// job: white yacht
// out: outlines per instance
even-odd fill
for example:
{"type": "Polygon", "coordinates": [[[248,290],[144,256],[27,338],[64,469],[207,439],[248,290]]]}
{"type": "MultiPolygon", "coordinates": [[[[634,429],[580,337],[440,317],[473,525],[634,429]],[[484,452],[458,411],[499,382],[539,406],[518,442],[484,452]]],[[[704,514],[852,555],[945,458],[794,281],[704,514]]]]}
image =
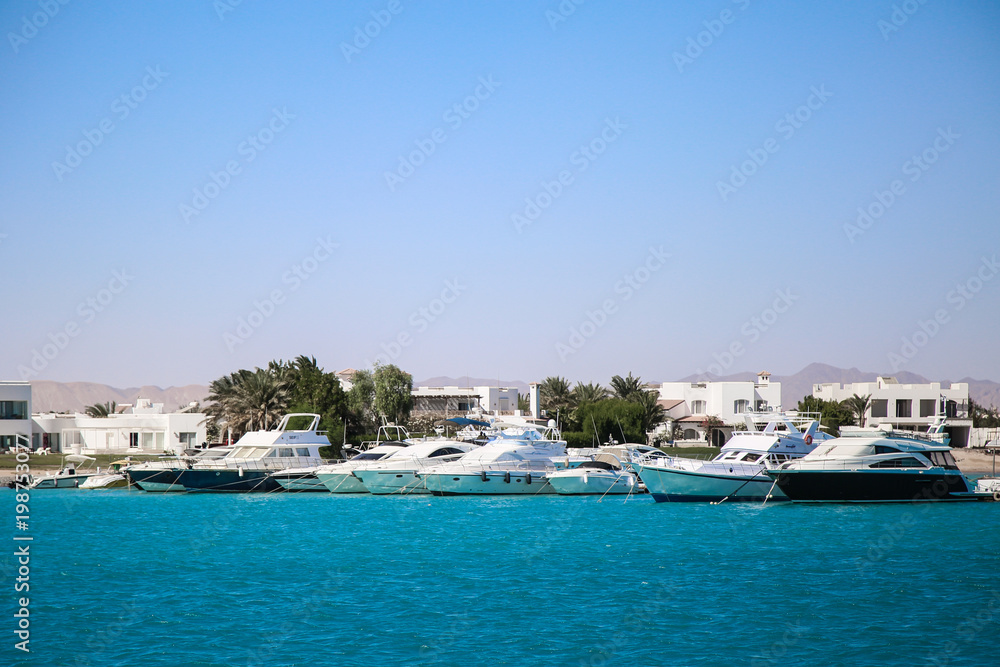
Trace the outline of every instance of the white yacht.
{"type": "Polygon", "coordinates": [[[361,481],[367,491],[375,495],[394,494],[429,493],[422,478],[417,475],[422,470],[458,459],[480,446],[473,443],[441,438],[420,442],[398,450],[380,460],[360,465],[353,470],[353,475],[361,481]]]}
{"type": "Polygon", "coordinates": [[[27,488],[31,490],[40,489],[69,488],[78,488],[90,477],[97,474],[97,470],[90,467],[96,459],[88,456],[77,454],[72,454],[64,456],[63,465],[60,471],[34,478],[27,488]]]}
{"type": "Polygon", "coordinates": [[[742,500],[764,500],[769,497],[784,499],[784,494],[776,488],[766,472],[768,465],[775,466],[792,459],[803,457],[820,442],[831,437],[818,430],[819,420],[811,415],[767,414],[768,420],[763,430],[756,429],[761,417],[756,414],[746,414],[747,430],[735,432],[716,457],[710,461],[672,457],[655,462],[630,463],[656,502],[742,500]]]}
{"type": "Polygon", "coordinates": [[[332,493],[367,493],[368,491],[359,478],[354,476],[354,470],[375,461],[379,461],[409,446],[414,442],[404,427],[396,425],[384,425],[379,428],[375,441],[362,442],[359,453],[346,461],[320,466],[314,469],[314,474],[318,482],[323,485],[324,489],[332,493]]]}
{"type": "Polygon", "coordinates": [[[886,430],[862,430],[858,429],[825,443],[803,458],[772,467],[767,473],[787,497],[794,501],[815,502],[913,502],[993,499],[990,489],[981,486],[977,488],[959,469],[949,446],[932,435],[886,430]]]}
{"type": "Polygon", "coordinates": [[[130,467],[125,471],[130,480],[145,490],[175,490],[179,485],[187,491],[268,492],[283,489],[269,474],[290,467],[304,467],[323,463],[318,450],[331,444],[324,433],[317,431],[320,415],[312,413],[293,413],[285,415],[274,429],[247,432],[221,457],[200,456],[172,468],[146,469],[142,466],[130,467]],[[291,429],[288,424],[293,420],[309,419],[306,429],[291,429]],[[146,488],[152,485],[166,488],[146,488]]]}
{"type": "Polygon", "coordinates": [[[594,456],[593,460],[586,461],[575,467],[556,471],[547,475],[547,480],[559,495],[605,495],[638,493],[637,476],[623,467],[621,460],[613,454],[603,452],[594,456]]]}
{"type": "Polygon", "coordinates": [[[488,494],[493,495],[555,493],[546,476],[557,469],[557,461],[566,458],[566,442],[561,440],[552,420],[544,433],[533,427],[511,427],[500,432],[498,437],[455,461],[430,468],[417,474],[424,480],[426,488],[434,495],[457,495],[488,494]]]}

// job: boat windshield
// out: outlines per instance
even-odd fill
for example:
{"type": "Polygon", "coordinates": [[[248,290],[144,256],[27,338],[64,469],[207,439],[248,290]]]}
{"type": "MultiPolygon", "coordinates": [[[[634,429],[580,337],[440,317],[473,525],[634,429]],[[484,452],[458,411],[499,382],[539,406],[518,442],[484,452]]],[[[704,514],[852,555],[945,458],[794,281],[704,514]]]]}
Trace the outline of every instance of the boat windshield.
{"type": "Polygon", "coordinates": [[[351,461],[365,461],[378,460],[383,458],[388,454],[385,452],[365,452],[360,454],[359,454],[352,458],[351,461]]]}

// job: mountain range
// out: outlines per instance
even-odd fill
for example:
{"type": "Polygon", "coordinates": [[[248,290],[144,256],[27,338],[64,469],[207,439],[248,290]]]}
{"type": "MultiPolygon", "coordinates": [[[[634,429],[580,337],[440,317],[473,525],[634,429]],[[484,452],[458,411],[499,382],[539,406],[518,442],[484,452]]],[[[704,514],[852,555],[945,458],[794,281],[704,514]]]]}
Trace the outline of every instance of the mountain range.
{"type": "MultiPolygon", "coordinates": [[[[166,410],[175,410],[190,403],[203,401],[208,394],[208,387],[204,385],[191,385],[163,388],[152,386],[117,388],[102,384],[83,382],[62,383],[51,381],[32,381],[32,411],[37,412],[62,411],[82,411],[86,406],[111,401],[121,404],[134,404],[137,398],[148,398],[154,403],[163,403],[166,410]]],[[[844,369],[821,363],[812,363],[795,374],[786,376],[772,375],[771,382],[782,382],[782,401],[786,409],[793,408],[803,396],[811,395],[813,385],[819,383],[875,382],[878,373],[862,371],[856,368],[844,369]]],[[[413,386],[456,386],[460,387],[491,386],[516,387],[522,395],[528,392],[528,383],[520,380],[503,380],[464,376],[456,378],[439,376],[416,382],[413,386]]],[[[955,381],[969,383],[970,398],[983,405],[1000,406],[1000,383],[966,377],[955,381]]],[[[756,379],[756,373],[746,372],[723,376],[687,376],[679,381],[747,381],[756,379]]],[[[904,371],[894,375],[900,383],[926,383],[932,381],[922,376],[904,371]]],[[[941,385],[949,385],[950,381],[944,380],[941,385]]]]}

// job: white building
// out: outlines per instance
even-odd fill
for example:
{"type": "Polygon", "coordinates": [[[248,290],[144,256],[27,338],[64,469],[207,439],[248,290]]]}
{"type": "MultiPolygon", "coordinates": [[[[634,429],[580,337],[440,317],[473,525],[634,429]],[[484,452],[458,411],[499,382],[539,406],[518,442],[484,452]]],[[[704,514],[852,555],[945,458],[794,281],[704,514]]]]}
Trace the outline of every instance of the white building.
{"type": "Polygon", "coordinates": [[[16,445],[19,439],[21,445],[28,445],[32,431],[31,408],[31,388],[28,382],[11,381],[13,382],[0,382],[0,451],[8,451],[16,445]]]}
{"type": "MultiPolygon", "coordinates": [[[[682,428],[682,439],[688,441],[705,441],[706,419],[710,416],[716,417],[728,426],[744,424],[744,414],[749,411],[764,412],[781,410],[781,382],[770,382],[770,373],[760,372],[755,381],[731,382],[665,382],[659,387],[660,403],[667,413],[668,421],[667,428],[672,428],[674,422],[682,428]]],[[[720,445],[731,435],[732,428],[718,428],[713,444],[720,445]]]]}
{"type": "Polygon", "coordinates": [[[871,399],[869,408],[865,415],[865,426],[872,427],[882,424],[890,424],[894,429],[922,431],[938,416],[947,416],[946,430],[951,437],[951,446],[964,447],[968,445],[972,421],[969,417],[969,388],[967,383],[952,383],[944,389],[939,382],[920,384],[899,384],[894,377],[878,377],[875,382],[865,382],[845,384],[831,383],[814,384],[813,397],[825,400],[842,401],[856,394],[860,396],[870,395],[871,399]]]}
{"type": "Polygon", "coordinates": [[[422,386],[411,389],[414,402],[413,413],[437,413],[462,414],[479,409],[485,412],[511,415],[517,410],[519,393],[517,388],[480,386],[476,387],[429,387],[422,386]]]}
{"type": "Polygon", "coordinates": [[[335,375],[340,383],[343,391],[348,392],[353,386],[353,376],[357,371],[352,368],[347,368],[336,373],[335,375]]]}

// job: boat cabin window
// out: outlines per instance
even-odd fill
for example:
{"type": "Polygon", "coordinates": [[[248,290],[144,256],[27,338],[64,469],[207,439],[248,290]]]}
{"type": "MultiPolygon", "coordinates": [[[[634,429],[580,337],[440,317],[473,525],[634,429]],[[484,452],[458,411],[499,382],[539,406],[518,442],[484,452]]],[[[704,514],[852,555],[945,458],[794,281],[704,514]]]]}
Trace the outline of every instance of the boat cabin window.
{"type": "Polygon", "coordinates": [[[761,455],[753,452],[748,452],[750,453],[745,454],[741,460],[751,462],[757,461],[761,455]]]}
{"type": "Polygon", "coordinates": [[[926,464],[913,457],[897,457],[883,460],[872,463],[869,467],[872,468],[926,468],[926,464]]]}
{"type": "Polygon", "coordinates": [[[605,461],[586,461],[581,463],[579,467],[582,468],[593,469],[610,470],[614,470],[611,464],[605,461]]]}
{"type": "Polygon", "coordinates": [[[278,456],[284,458],[289,458],[293,457],[293,448],[280,448],[278,456]]]}
{"type": "Polygon", "coordinates": [[[378,460],[386,456],[387,452],[366,452],[357,455],[350,460],[355,461],[363,461],[367,460],[371,461],[378,460]]]}
{"type": "Polygon", "coordinates": [[[302,457],[308,457],[310,456],[308,448],[296,448],[296,452],[297,456],[302,457]]]}
{"type": "Polygon", "coordinates": [[[880,454],[897,453],[900,451],[898,448],[884,445],[874,445],[874,454],[880,454]]]}
{"type": "Polygon", "coordinates": [[[730,460],[735,459],[739,456],[740,452],[728,452],[723,456],[723,460],[730,460]]]}
{"type": "Polygon", "coordinates": [[[465,452],[456,448],[452,447],[445,447],[434,451],[430,456],[432,458],[450,455],[459,454],[464,454],[465,452]]]}
{"type": "Polygon", "coordinates": [[[932,451],[923,453],[934,465],[943,467],[947,469],[958,469],[957,463],[950,452],[936,451],[932,451]]]}

